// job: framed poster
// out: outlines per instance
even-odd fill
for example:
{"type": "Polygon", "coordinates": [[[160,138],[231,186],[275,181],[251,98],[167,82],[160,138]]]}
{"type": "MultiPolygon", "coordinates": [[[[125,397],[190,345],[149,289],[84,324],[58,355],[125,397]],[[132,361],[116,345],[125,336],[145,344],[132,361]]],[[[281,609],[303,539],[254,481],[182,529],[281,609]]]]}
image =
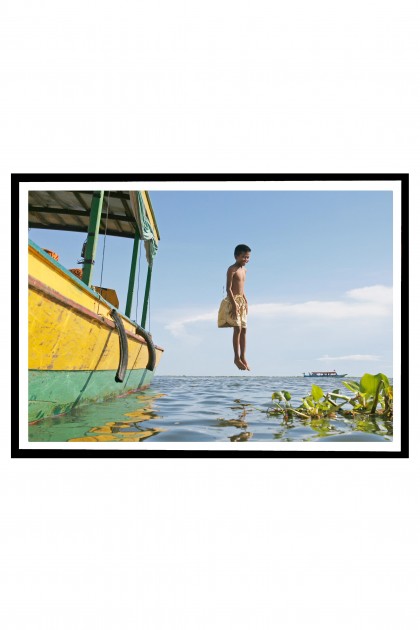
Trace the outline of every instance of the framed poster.
{"type": "Polygon", "coordinates": [[[70,174],[12,174],[12,216],[19,239],[19,300],[13,306],[19,313],[19,419],[12,418],[12,457],[408,457],[408,345],[400,340],[408,321],[408,174],[154,174],[70,174]]]}

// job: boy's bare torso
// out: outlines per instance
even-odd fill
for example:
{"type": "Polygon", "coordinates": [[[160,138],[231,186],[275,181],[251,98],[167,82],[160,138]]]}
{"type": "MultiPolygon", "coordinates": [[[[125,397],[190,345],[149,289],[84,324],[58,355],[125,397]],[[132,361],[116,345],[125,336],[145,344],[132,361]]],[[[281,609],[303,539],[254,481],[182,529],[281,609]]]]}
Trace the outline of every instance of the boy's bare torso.
{"type": "Polygon", "coordinates": [[[246,273],[246,269],[242,266],[236,264],[232,264],[228,269],[228,278],[231,273],[232,275],[232,280],[231,289],[234,296],[239,295],[244,295],[244,288],[246,273]]]}

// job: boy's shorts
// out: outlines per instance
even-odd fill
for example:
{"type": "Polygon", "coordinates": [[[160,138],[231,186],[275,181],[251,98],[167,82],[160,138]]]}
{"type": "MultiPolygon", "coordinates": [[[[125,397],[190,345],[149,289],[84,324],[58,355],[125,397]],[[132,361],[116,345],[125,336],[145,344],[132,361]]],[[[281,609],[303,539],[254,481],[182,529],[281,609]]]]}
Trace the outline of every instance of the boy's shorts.
{"type": "Polygon", "coordinates": [[[246,302],[243,295],[237,295],[233,297],[238,307],[239,314],[237,320],[232,313],[232,307],[230,299],[227,296],[223,299],[220,305],[218,315],[218,327],[234,327],[247,328],[247,321],[246,302]]]}

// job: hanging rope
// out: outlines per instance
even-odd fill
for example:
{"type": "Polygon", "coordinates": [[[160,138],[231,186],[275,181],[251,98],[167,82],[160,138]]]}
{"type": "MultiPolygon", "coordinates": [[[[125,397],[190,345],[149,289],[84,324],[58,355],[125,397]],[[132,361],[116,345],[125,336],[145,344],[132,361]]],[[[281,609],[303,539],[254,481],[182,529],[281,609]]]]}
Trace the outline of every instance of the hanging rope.
{"type": "Polygon", "coordinates": [[[106,243],[107,229],[108,223],[109,207],[110,191],[108,191],[107,210],[105,222],[105,228],[103,245],[102,260],[101,268],[100,283],[100,287],[102,290],[102,285],[103,273],[104,265],[105,251],[106,243]]]}
{"type": "Polygon", "coordinates": [[[140,243],[140,252],[138,264],[137,285],[136,306],[136,311],[135,320],[137,323],[138,319],[138,314],[139,294],[140,278],[141,260],[142,250],[141,245],[141,241],[140,243]]]}

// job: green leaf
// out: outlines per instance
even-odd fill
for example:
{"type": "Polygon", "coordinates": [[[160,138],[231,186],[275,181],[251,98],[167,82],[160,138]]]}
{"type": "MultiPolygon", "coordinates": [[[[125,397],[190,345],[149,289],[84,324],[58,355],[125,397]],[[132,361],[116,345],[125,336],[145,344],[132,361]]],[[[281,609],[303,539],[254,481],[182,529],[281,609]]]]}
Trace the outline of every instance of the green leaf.
{"type": "Polygon", "coordinates": [[[282,392],[286,401],[290,401],[291,399],[291,395],[288,391],[284,390],[282,390],[282,392]]]}
{"type": "Polygon", "coordinates": [[[375,396],[378,390],[378,387],[382,379],[381,374],[373,375],[366,372],[362,377],[360,381],[360,391],[365,394],[369,396],[375,396]]]}
{"type": "Polygon", "coordinates": [[[313,384],[312,387],[312,395],[313,399],[317,402],[324,396],[323,390],[318,386],[313,384]]]}
{"type": "Polygon", "coordinates": [[[389,387],[390,385],[388,377],[385,374],[381,373],[376,374],[378,375],[374,375],[380,377],[384,383],[385,387],[389,387]]]}

